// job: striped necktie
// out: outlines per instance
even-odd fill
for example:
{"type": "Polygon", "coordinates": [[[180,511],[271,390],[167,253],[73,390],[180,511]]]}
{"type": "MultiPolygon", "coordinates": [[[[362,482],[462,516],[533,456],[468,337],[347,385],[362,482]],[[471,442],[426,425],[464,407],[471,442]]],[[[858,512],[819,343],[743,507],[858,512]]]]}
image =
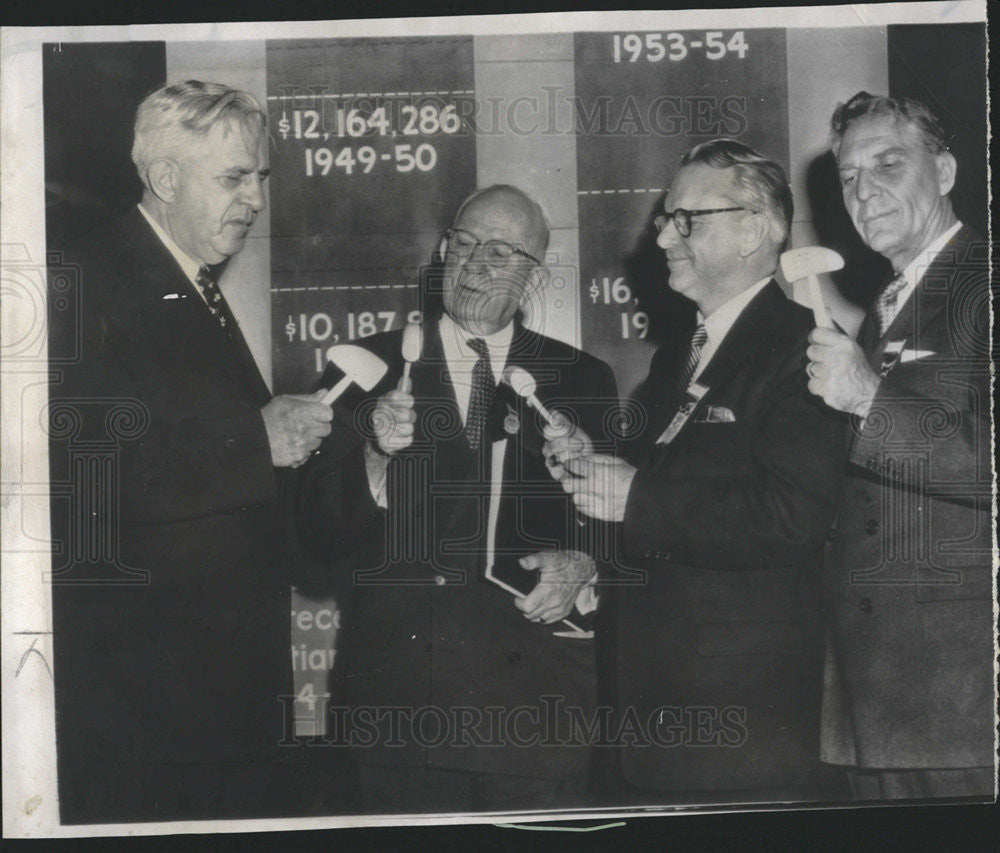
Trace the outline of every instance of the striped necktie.
{"type": "Polygon", "coordinates": [[[675,396],[680,396],[686,391],[700,361],[701,353],[708,339],[707,332],[704,324],[699,324],[694,333],[684,366],[677,379],[675,387],[675,396]]]}
{"type": "Polygon", "coordinates": [[[488,418],[493,406],[497,388],[491,365],[488,348],[484,340],[480,338],[471,338],[465,343],[479,355],[472,372],[472,386],[465,430],[471,449],[478,450],[482,440],[488,418]]]}
{"type": "Polygon", "coordinates": [[[907,283],[905,277],[900,273],[893,278],[885,287],[876,300],[873,308],[877,325],[879,338],[883,337],[896,316],[897,310],[898,295],[907,283]]]}

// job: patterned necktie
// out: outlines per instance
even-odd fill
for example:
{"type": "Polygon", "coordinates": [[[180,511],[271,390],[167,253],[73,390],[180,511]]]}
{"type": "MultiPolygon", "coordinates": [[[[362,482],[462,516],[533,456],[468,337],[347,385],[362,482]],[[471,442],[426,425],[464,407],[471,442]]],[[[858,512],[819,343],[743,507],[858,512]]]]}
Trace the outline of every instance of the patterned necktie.
{"type": "Polygon", "coordinates": [[[472,373],[472,385],[468,412],[465,429],[467,438],[472,449],[477,451],[481,443],[486,423],[493,406],[497,388],[491,365],[487,344],[480,338],[472,338],[467,341],[467,345],[478,354],[472,373]]]}
{"type": "Polygon", "coordinates": [[[707,332],[704,324],[700,324],[695,330],[683,369],[679,375],[675,387],[675,396],[680,396],[686,391],[699,363],[702,351],[708,339],[707,332]]]}
{"type": "Polygon", "coordinates": [[[902,274],[898,274],[888,283],[876,300],[873,308],[877,324],[879,338],[883,337],[896,316],[898,296],[907,283],[905,278],[902,274]]]}
{"type": "Polygon", "coordinates": [[[196,286],[203,297],[209,309],[222,328],[226,329],[227,321],[225,313],[225,305],[221,291],[209,271],[207,267],[201,266],[195,280],[196,286]]]}

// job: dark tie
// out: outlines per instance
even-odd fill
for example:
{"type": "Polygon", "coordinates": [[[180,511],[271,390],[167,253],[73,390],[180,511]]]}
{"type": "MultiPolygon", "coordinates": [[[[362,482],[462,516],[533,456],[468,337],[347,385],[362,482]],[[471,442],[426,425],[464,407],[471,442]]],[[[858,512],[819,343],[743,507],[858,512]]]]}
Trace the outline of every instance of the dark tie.
{"type": "Polygon", "coordinates": [[[226,305],[222,293],[207,267],[201,266],[195,280],[196,286],[203,297],[209,309],[222,328],[227,328],[226,305]]]}
{"type": "Polygon", "coordinates": [[[704,324],[700,324],[695,330],[683,369],[678,376],[675,388],[675,397],[680,397],[686,391],[699,363],[702,351],[708,339],[707,332],[704,324]]]}
{"type": "Polygon", "coordinates": [[[876,300],[873,309],[877,324],[879,338],[883,337],[896,316],[898,296],[900,292],[906,285],[906,278],[901,274],[897,274],[885,287],[876,300]]]}
{"type": "Polygon", "coordinates": [[[493,406],[497,388],[490,361],[488,349],[485,341],[479,338],[472,338],[465,343],[478,354],[472,373],[472,385],[468,412],[465,429],[467,438],[472,449],[477,451],[482,441],[484,430],[493,406]]]}

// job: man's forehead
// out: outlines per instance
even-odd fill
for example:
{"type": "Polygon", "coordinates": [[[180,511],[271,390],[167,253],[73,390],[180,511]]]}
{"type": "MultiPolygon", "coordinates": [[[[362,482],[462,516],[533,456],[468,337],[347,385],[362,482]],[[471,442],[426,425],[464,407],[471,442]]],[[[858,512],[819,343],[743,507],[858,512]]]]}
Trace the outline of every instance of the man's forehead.
{"type": "Polygon", "coordinates": [[[531,213],[519,200],[512,196],[496,193],[477,197],[464,207],[455,221],[455,226],[472,232],[485,239],[503,239],[513,243],[523,244],[531,240],[531,213]]]}
{"type": "Polygon", "coordinates": [[[893,115],[865,116],[852,122],[844,133],[839,150],[838,161],[843,162],[858,156],[876,156],[883,151],[893,148],[914,149],[923,147],[920,132],[911,122],[893,115]]]}
{"type": "Polygon", "coordinates": [[[215,125],[203,136],[192,136],[194,150],[197,156],[211,159],[213,167],[222,168],[267,169],[269,156],[266,135],[261,130],[236,121],[221,121],[215,125]]]}

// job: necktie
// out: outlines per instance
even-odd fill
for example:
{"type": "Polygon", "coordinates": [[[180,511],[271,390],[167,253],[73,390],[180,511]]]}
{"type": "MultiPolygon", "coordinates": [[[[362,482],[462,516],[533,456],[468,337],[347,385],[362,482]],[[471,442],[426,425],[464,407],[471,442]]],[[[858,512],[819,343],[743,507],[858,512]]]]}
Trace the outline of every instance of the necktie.
{"type": "Polygon", "coordinates": [[[227,321],[223,296],[217,284],[207,268],[202,265],[199,270],[195,280],[195,284],[206,302],[207,306],[222,328],[227,327],[227,321]]]}
{"type": "Polygon", "coordinates": [[[675,387],[675,396],[680,396],[686,391],[700,360],[702,350],[707,342],[708,338],[704,324],[699,324],[693,335],[689,351],[683,368],[677,379],[675,387]]]}
{"type": "Polygon", "coordinates": [[[477,451],[481,443],[484,431],[496,394],[496,384],[491,365],[487,345],[480,337],[467,340],[467,345],[478,354],[472,373],[472,386],[465,430],[467,438],[472,449],[477,451]]]}
{"type": "Polygon", "coordinates": [[[900,292],[906,285],[906,278],[901,274],[897,274],[886,286],[876,300],[873,308],[877,324],[879,337],[882,338],[896,316],[898,296],[900,292]]]}

